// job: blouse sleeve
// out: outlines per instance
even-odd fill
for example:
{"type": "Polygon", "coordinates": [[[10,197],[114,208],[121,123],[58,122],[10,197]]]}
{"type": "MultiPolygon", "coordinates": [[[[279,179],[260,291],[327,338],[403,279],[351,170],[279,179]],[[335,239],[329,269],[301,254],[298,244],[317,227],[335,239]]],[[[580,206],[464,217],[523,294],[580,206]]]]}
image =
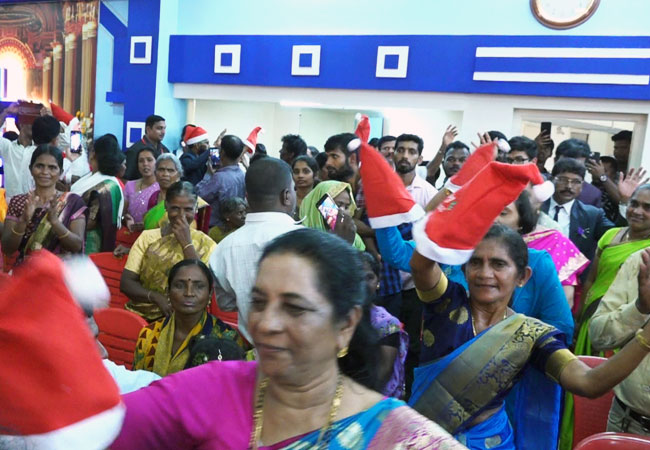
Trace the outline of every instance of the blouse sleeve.
{"type": "Polygon", "coordinates": [[[25,207],[27,196],[25,195],[18,195],[11,198],[8,205],[7,214],[6,218],[11,219],[18,220],[22,215],[25,207]]]}
{"type": "Polygon", "coordinates": [[[146,230],[136,239],[133,245],[129,252],[127,261],[124,268],[136,274],[140,274],[143,260],[146,250],[149,244],[148,234],[146,230]]]}
{"type": "Polygon", "coordinates": [[[577,358],[566,346],[563,339],[563,335],[556,331],[549,333],[541,339],[534,349],[530,361],[532,365],[559,384],[560,376],[566,365],[577,358]]]}
{"type": "Polygon", "coordinates": [[[599,240],[597,246],[598,244],[598,249],[601,251],[608,246],[617,234],[621,229],[622,228],[613,228],[606,231],[599,240]]]}

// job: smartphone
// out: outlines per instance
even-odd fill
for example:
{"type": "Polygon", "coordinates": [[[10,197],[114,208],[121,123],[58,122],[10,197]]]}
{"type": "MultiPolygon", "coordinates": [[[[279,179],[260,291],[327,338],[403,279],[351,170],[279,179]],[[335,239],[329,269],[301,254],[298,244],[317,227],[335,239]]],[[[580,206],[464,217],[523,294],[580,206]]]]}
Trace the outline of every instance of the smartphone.
{"type": "Polygon", "coordinates": [[[551,135],[551,127],[552,123],[550,122],[541,122],[540,130],[542,134],[545,134],[549,136],[551,135]]]}
{"type": "Polygon", "coordinates": [[[70,138],[70,152],[72,153],[79,154],[82,152],[81,137],[81,131],[71,131],[70,138]]]}
{"type": "Polygon", "coordinates": [[[209,148],[210,156],[210,160],[213,167],[217,167],[220,163],[219,148],[214,147],[210,147],[212,148],[209,148]]]}
{"type": "Polygon", "coordinates": [[[325,194],[317,203],[317,207],[323,218],[325,223],[330,229],[330,230],[334,230],[339,210],[339,208],[336,204],[333,199],[329,194],[325,194]]]}
{"type": "Polygon", "coordinates": [[[595,161],[600,161],[600,152],[592,152],[592,153],[589,159],[591,159],[595,161]]]}

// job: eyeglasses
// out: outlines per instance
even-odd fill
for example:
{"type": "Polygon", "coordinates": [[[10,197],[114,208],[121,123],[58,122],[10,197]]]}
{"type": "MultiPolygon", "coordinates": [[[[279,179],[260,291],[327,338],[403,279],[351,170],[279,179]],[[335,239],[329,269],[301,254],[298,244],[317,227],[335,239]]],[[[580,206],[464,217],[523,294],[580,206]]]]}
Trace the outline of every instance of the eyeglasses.
{"type": "Polygon", "coordinates": [[[512,164],[517,164],[519,165],[524,164],[530,161],[528,158],[522,157],[517,157],[513,158],[506,158],[507,163],[512,164]]]}
{"type": "Polygon", "coordinates": [[[564,177],[558,176],[560,177],[555,177],[555,180],[556,184],[565,185],[578,186],[582,184],[584,182],[580,179],[571,179],[564,177]]]}

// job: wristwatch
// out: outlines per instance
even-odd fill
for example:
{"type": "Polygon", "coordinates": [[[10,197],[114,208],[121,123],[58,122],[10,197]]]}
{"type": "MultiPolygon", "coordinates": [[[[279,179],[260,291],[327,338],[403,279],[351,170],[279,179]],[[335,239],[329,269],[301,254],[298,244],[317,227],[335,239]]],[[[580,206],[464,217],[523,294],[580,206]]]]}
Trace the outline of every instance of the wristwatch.
{"type": "Polygon", "coordinates": [[[599,177],[600,182],[604,183],[608,180],[608,176],[605,174],[604,174],[599,177]]]}

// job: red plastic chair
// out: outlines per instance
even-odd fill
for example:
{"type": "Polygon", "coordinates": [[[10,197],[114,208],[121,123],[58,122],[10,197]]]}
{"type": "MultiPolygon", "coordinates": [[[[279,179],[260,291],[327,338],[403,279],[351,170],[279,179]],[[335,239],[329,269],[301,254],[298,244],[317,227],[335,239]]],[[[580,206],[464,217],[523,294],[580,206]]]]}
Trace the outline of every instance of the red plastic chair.
{"type": "MultiPolygon", "coordinates": [[[[574,395],[574,418],[573,443],[580,442],[590,436],[606,431],[608,415],[614,393],[611,391],[596,399],[591,399],[574,395]]],[[[580,360],[592,368],[597,366],[608,359],[592,356],[578,356],[580,360]]]]}
{"type": "Polygon", "coordinates": [[[625,433],[618,433],[606,432],[590,436],[578,443],[574,450],[645,450],[650,449],[650,438],[643,436],[625,433]]]}
{"type": "Polygon", "coordinates": [[[95,311],[94,317],[99,329],[99,340],[104,346],[108,353],[109,359],[117,364],[123,365],[129,369],[132,369],[135,348],[138,336],[142,328],[146,326],[147,322],[140,316],[130,311],[111,308],[107,308],[95,311]]]}
{"type": "Polygon", "coordinates": [[[215,316],[227,324],[237,329],[238,323],[238,311],[224,311],[220,309],[217,302],[216,297],[213,292],[213,294],[208,311],[211,314],[215,316]]]}
{"type": "Polygon", "coordinates": [[[119,244],[129,248],[132,247],[136,239],[140,236],[141,232],[130,232],[127,227],[124,226],[117,230],[116,237],[116,245],[119,244]]]}
{"type": "Polygon", "coordinates": [[[127,260],[125,256],[120,258],[116,257],[110,252],[90,254],[90,258],[99,269],[108,287],[111,294],[109,307],[123,309],[125,303],[130,300],[120,290],[120,281],[123,270],[127,260]]]}

